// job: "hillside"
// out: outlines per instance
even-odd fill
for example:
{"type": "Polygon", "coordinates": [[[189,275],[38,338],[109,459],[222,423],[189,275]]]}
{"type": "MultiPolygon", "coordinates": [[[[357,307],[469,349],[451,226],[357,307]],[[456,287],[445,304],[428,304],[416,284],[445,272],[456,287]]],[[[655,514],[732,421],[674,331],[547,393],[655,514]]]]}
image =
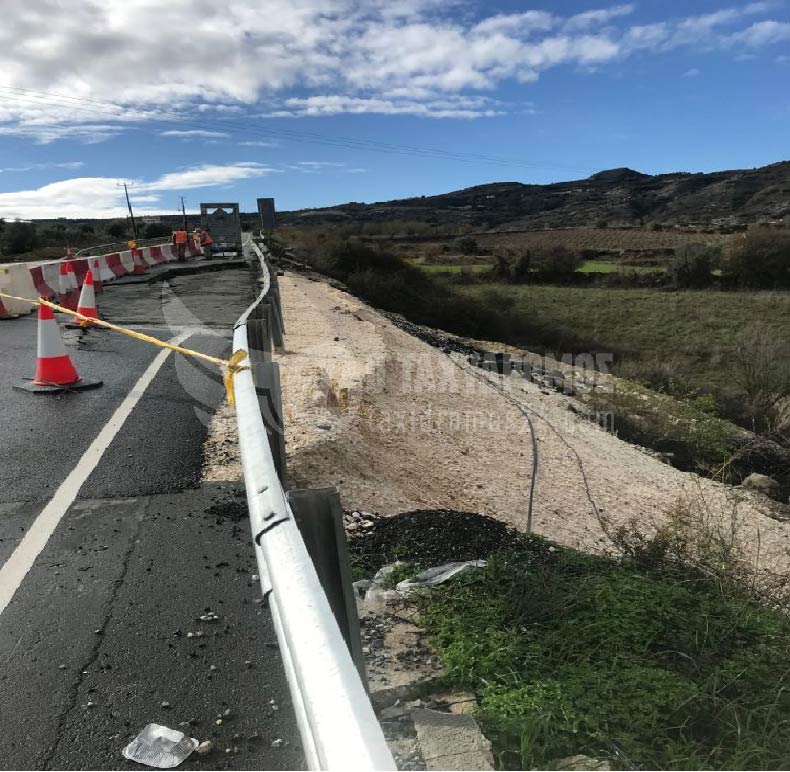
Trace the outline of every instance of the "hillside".
{"type": "Polygon", "coordinates": [[[603,171],[582,180],[540,185],[505,182],[486,184],[444,194],[366,204],[353,202],[328,208],[284,212],[279,215],[282,224],[303,224],[321,222],[384,222],[390,220],[419,221],[434,225],[470,225],[476,228],[521,229],[550,228],[599,224],[630,225],[654,222],[665,225],[691,225],[725,230],[761,221],[779,221],[790,215],[790,162],[785,161],[756,169],[724,171],[706,174],[681,173],[649,175],[625,168],[603,171]]]}

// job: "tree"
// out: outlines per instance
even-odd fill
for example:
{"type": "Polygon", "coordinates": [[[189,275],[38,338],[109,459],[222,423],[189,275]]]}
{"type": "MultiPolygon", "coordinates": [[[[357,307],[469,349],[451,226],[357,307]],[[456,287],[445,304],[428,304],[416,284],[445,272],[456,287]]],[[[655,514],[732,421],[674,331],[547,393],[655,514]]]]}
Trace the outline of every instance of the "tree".
{"type": "Polygon", "coordinates": [[[465,255],[473,255],[478,254],[478,244],[474,238],[467,236],[456,240],[456,246],[460,252],[465,255]]]}
{"type": "Polygon", "coordinates": [[[752,228],[736,240],[727,253],[722,267],[724,274],[733,277],[742,285],[757,287],[786,286],[790,283],[790,232],[765,228],[752,228]]]}
{"type": "Polygon", "coordinates": [[[121,220],[116,220],[107,227],[107,234],[113,238],[122,239],[127,235],[127,227],[125,221],[121,220]]]}
{"type": "Polygon", "coordinates": [[[163,237],[167,237],[171,235],[171,230],[169,226],[161,223],[150,223],[145,226],[144,234],[144,238],[149,239],[153,239],[163,237]]]}
{"type": "Polygon", "coordinates": [[[528,283],[530,280],[530,275],[532,268],[532,252],[529,250],[524,250],[518,257],[515,263],[512,273],[512,280],[517,283],[528,283]]]}
{"type": "Polygon", "coordinates": [[[5,225],[2,236],[2,249],[4,254],[21,254],[30,251],[36,245],[36,235],[35,226],[31,223],[17,221],[5,225]]]}
{"type": "Polygon", "coordinates": [[[546,247],[536,251],[533,261],[538,271],[559,274],[569,274],[575,272],[580,266],[582,262],[580,256],[564,246],[559,245],[546,247]]]}
{"type": "Polygon", "coordinates": [[[511,281],[512,277],[510,264],[508,258],[503,254],[499,254],[494,257],[496,261],[491,271],[491,277],[498,281],[507,282],[511,281]]]}
{"type": "Polygon", "coordinates": [[[717,248],[702,244],[687,244],[677,249],[669,264],[669,271],[676,287],[689,288],[701,288],[710,284],[712,277],[712,270],[720,258],[720,252],[717,248]]]}

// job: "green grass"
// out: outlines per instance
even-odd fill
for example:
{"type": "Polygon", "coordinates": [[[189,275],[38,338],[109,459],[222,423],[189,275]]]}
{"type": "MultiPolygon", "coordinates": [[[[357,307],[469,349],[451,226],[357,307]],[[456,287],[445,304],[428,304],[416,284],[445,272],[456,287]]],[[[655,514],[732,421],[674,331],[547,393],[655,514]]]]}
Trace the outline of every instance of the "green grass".
{"type": "MultiPolygon", "coordinates": [[[[603,260],[586,260],[577,271],[581,273],[614,273],[622,271],[642,273],[659,272],[664,270],[659,266],[654,267],[646,266],[631,266],[620,262],[603,260]]],[[[427,273],[438,274],[454,274],[463,272],[480,273],[491,270],[493,266],[492,262],[473,264],[464,264],[442,263],[438,264],[426,263],[416,259],[412,263],[427,273]]]]}
{"type": "MultiPolygon", "coordinates": [[[[779,341],[790,341],[790,292],[671,291],[635,289],[540,286],[517,286],[502,284],[493,286],[512,306],[511,313],[525,315],[537,325],[557,331],[558,346],[563,346],[563,337],[572,338],[577,346],[586,339],[591,352],[609,351],[619,355],[632,370],[626,368],[625,375],[640,376],[644,370],[647,383],[681,394],[712,390],[725,392],[732,391],[733,366],[731,357],[737,337],[745,327],[757,320],[766,324],[779,341]]],[[[482,300],[492,287],[458,286],[457,292],[482,300]]],[[[529,346],[530,341],[513,341],[529,346]]]]}
{"type": "Polygon", "coordinates": [[[613,273],[622,271],[624,272],[647,273],[659,273],[665,270],[660,266],[633,266],[620,262],[601,260],[586,260],[576,271],[580,273],[613,273]]]}
{"type": "Polygon", "coordinates": [[[649,565],[585,555],[532,537],[512,552],[493,555],[486,569],[466,574],[432,593],[425,602],[424,618],[444,664],[448,686],[475,690],[479,701],[479,717],[494,746],[500,769],[550,769],[553,760],[578,753],[609,760],[615,769],[790,769],[790,646],[790,626],[784,615],[762,607],[731,587],[726,590],[699,572],[676,563],[656,561],[649,565]]]}
{"type": "Polygon", "coordinates": [[[418,268],[423,271],[430,274],[447,274],[474,273],[482,273],[491,269],[491,264],[437,264],[415,263],[418,268]]]}

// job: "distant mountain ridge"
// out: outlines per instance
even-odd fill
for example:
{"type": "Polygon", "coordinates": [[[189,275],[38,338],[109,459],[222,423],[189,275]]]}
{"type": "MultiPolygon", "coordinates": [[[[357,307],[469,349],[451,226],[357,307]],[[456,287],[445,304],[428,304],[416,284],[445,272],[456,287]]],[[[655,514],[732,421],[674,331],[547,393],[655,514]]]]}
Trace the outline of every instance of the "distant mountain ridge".
{"type": "Polygon", "coordinates": [[[604,170],[582,180],[539,185],[510,182],[489,183],[443,194],[366,204],[352,202],[332,207],[280,213],[282,223],[412,220],[440,224],[470,224],[478,228],[549,228],[603,224],[624,225],[655,223],[666,225],[688,225],[726,229],[763,221],[777,222],[790,216],[790,160],[754,169],[701,173],[680,172],[650,176],[628,168],[604,170]]]}

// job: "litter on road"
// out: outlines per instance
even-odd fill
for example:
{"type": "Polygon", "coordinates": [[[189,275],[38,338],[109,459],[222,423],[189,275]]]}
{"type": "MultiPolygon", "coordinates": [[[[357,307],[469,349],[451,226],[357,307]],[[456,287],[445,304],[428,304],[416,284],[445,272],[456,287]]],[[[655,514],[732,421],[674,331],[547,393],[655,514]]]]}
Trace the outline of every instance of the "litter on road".
{"type": "Polygon", "coordinates": [[[122,751],[124,757],[134,762],[156,768],[165,769],[174,768],[183,762],[200,745],[197,739],[191,738],[179,731],[154,723],[149,723],[122,751]]]}

